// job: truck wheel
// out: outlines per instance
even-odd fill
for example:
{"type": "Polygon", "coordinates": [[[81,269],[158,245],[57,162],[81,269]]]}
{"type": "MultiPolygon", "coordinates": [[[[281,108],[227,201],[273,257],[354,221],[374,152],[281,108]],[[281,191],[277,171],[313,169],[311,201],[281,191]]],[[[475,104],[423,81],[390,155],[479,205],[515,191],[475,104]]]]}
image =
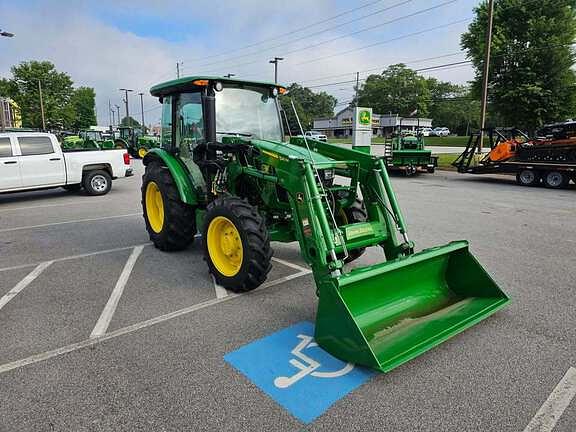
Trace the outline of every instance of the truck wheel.
{"type": "MultiPolygon", "coordinates": [[[[353,223],[364,222],[367,220],[367,214],[362,200],[356,199],[354,203],[349,207],[345,209],[341,209],[337,217],[337,222],[342,225],[353,224],[353,223]]],[[[346,263],[350,263],[358,258],[365,252],[365,248],[361,248],[348,251],[348,257],[344,260],[346,263]]],[[[343,258],[343,255],[340,257],[343,258]]]]}
{"type": "Polygon", "coordinates": [[[569,177],[562,172],[558,171],[548,171],[544,176],[543,180],[546,187],[556,189],[563,188],[567,186],[569,181],[569,177]]]}
{"type": "Polygon", "coordinates": [[[245,292],[255,289],[264,282],[271,268],[272,251],[268,232],[264,220],[255,207],[240,198],[230,196],[218,198],[208,205],[203,229],[204,249],[205,259],[218,284],[234,292],[245,292]]]}
{"type": "Polygon", "coordinates": [[[84,174],[82,183],[83,187],[88,195],[96,196],[100,195],[104,195],[108,193],[112,186],[112,181],[111,177],[109,173],[103,170],[94,170],[84,174]]]}
{"type": "Polygon", "coordinates": [[[540,182],[541,178],[538,172],[533,170],[525,169],[517,173],[516,178],[518,184],[525,186],[537,186],[540,182]]]}
{"type": "Polygon", "coordinates": [[[76,192],[81,190],[82,186],[81,184],[72,184],[68,185],[62,186],[63,189],[70,192],[76,192]]]}
{"type": "Polygon", "coordinates": [[[143,214],[150,240],[154,243],[155,247],[163,251],[174,251],[186,249],[193,241],[196,233],[195,208],[181,201],[179,192],[168,169],[159,163],[150,163],[146,168],[141,189],[143,214]]]}

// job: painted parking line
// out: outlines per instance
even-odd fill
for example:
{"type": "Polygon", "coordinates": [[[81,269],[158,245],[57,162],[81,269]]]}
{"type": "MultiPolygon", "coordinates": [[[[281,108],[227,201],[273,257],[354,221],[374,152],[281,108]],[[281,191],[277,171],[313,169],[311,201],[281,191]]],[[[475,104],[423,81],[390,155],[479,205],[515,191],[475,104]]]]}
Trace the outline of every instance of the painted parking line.
{"type": "Polygon", "coordinates": [[[229,295],[229,292],[222,286],[216,282],[215,278],[211,273],[210,277],[211,276],[213,283],[215,291],[216,298],[218,299],[226,297],[229,295]]]}
{"type": "Polygon", "coordinates": [[[114,338],[132,333],[142,329],[186,315],[242,296],[248,295],[310,274],[312,272],[308,270],[304,272],[300,272],[265,283],[255,290],[245,293],[238,294],[232,293],[223,298],[209,300],[192,306],[131,325],[105,334],[96,338],[89,338],[83,341],[34,355],[2,365],[0,365],[0,374],[29,365],[37,363],[88,347],[114,338]]]}
{"type": "Polygon", "coordinates": [[[109,216],[97,218],[79,219],[76,220],[59,222],[44,224],[25,226],[12,228],[0,229],[0,233],[10,232],[33,229],[41,228],[60,225],[81,223],[86,222],[93,222],[103,220],[132,217],[137,216],[141,216],[141,213],[130,213],[132,214],[117,215],[113,216],[109,216]]]}
{"type": "Polygon", "coordinates": [[[309,269],[307,268],[296,264],[279,258],[273,257],[272,256],[272,260],[279,263],[291,268],[301,271],[308,271],[309,269]]]}
{"type": "MultiPolygon", "coordinates": [[[[76,259],[97,255],[110,253],[120,251],[131,249],[142,246],[143,247],[153,244],[151,243],[145,243],[143,244],[115,248],[97,251],[74,255],[58,258],[51,260],[51,262],[58,262],[76,259]]],[[[30,264],[22,264],[22,265],[0,268],[0,272],[20,269],[35,266],[42,264],[43,263],[32,263],[30,264]]]]}
{"type": "Polygon", "coordinates": [[[46,261],[38,265],[26,276],[13,288],[6,294],[0,299],[0,310],[10,301],[23,290],[31,283],[47,268],[54,262],[52,261],[46,261]]]}
{"type": "Polygon", "coordinates": [[[108,301],[103,310],[89,338],[95,338],[104,335],[116,310],[118,303],[120,299],[138,258],[141,254],[145,246],[136,246],[133,250],[127,261],[113,290],[108,301]]]}
{"type": "Polygon", "coordinates": [[[552,431],[558,421],[572,400],[576,395],[576,368],[570,367],[564,376],[560,381],[524,430],[524,432],[548,432],[552,431]]]}

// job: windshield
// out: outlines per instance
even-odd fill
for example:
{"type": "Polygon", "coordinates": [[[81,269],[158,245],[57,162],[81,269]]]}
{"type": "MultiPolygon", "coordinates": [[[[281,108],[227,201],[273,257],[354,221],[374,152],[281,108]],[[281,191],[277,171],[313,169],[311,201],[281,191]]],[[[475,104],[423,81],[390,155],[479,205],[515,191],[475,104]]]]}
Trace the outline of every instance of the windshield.
{"type": "Polygon", "coordinates": [[[283,136],[275,98],[271,96],[269,88],[247,87],[228,87],[216,93],[216,125],[217,137],[219,141],[223,136],[232,135],[249,136],[253,138],[283,141],[283,136]]]}

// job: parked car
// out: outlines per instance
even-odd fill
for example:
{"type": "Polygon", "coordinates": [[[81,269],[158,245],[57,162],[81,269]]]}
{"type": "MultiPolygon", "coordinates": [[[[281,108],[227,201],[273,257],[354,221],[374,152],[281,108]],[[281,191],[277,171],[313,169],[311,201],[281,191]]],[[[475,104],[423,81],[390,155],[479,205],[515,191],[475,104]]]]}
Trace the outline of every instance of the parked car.
{"type": "Polygon", "coordinates": [[[83,188],[88,195],[104,195],[110,191],[114,179],[133,175],[130,157],[125,149],[111,150],[92,150],[88,151],[76,150],[63,151],[55,135],[47,133],[25,132],[12,132],[8,133],[0,133],[0,193],[61,187],[70,191],[76,191],[83,188]]]}
{"type": "Polygon", "coordinates": [[[428,127],[423,127],[425,128],[421,128],[417,131],[419,132],[421,136],[427,137],[431,135],[432,131],[432,128],[428,127]]]}
{"type": "Polygon", "coordinates": [[[450,135],[450,130],[446,127],[437,127],[431,130],[430,136],[432,136],[445,137],[450,135]]]}
{"type": "Polygon", "coordinates": [[[326,135],[316,131],[309,131],[305,132],[305,137],[309,138],[325,142],[327,141],[327,137],[326,135]]]}

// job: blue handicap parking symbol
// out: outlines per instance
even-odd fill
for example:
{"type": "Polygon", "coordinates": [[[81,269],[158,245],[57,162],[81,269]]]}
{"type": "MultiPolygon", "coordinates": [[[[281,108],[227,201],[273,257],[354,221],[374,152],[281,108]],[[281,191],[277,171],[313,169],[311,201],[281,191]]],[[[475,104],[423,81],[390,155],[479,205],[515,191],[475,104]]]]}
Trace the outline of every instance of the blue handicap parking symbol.
{"type": "Polygon", "coordinates": [[[301,322],[244,346],[226,355],[225,360],[298,419],[306,423],[311,422],[326,411],[331,405],[368,380],[375,372],[338,360],[319,347],[313,340],[314,326],[311,322],[301,322]]]}

